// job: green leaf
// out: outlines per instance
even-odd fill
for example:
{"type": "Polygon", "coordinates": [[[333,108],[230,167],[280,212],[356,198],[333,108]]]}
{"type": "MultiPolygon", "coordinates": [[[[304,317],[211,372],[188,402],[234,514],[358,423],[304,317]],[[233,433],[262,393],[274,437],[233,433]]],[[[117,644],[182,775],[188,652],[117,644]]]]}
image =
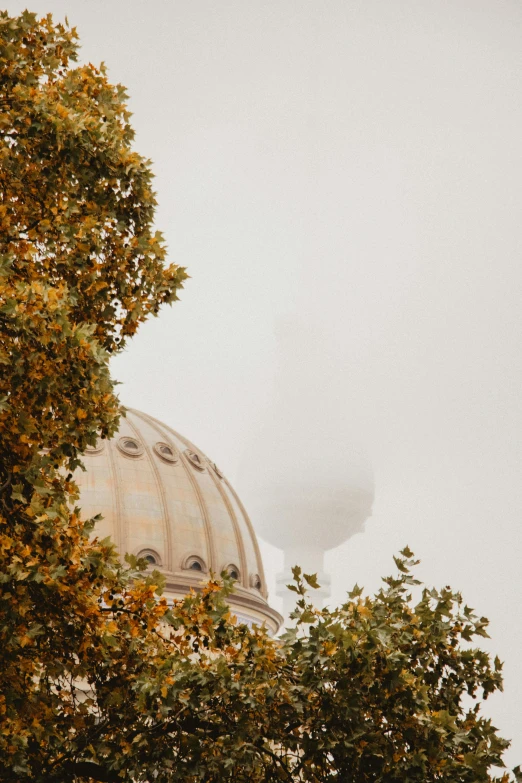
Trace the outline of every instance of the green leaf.
{"type": "Polygon", "coordinates": [[[405,574],[409,573],[409,568],[405,565],[405,561],[394,556],[393,558],[396,565],[400,572],[405,574]]]}
{"type": "Polygon", "coordinates": [[[304,579],[309,586],[315,589],[317,589],[321,587],[317,581],[317,575],[315,574],[308,574],[304,573],[303,575],[304,579]]]}

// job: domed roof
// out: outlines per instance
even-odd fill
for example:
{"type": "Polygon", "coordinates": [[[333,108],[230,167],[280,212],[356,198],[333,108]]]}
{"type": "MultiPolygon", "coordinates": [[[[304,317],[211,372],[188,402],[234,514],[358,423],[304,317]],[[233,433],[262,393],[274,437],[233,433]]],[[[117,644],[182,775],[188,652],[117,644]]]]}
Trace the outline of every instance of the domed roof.
{"type": "Polygon", "coordinates": [[[167,582],[166,593],[172,597],[185,595],[191,587],[197,588],[213,572],[218,574],[226,570],[238,580],[229,602],[241,621],[265,622],[272,631],[277,630],[282,617],[268,606],[266,584],[257,539],[246,511],[234,490],[216,465],[199,448],[166,425],[139,411],[128,409],[126,417],[122,417],[119,432],[110,440],[101,440],[82,456],[86,471],[76,471],[75,479],[80,489],[80,505],[85,518],[101,514],[103,519],[96,524],[95,533],[100,539],[110,535],[120,553],[130,553],[146,558],[164,573],[167,582]]]}

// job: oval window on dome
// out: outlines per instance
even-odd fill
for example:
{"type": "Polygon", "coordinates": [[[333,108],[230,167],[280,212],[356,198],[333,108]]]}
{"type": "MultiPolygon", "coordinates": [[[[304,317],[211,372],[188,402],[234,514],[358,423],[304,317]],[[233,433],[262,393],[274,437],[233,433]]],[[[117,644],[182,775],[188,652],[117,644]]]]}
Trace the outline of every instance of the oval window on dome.
{"type": "Polygon", "coordinates": [[[184,569],[193,571],[199,573],[206,572],[207,569],[204,560],[198,556],[192,555],[185,559],[183,566],[184,569]]]}
{"type": "Polygon", "coordinates": [[[218,478],[222,480],[224,477],[224,475],[218,466],[213,462],[208,463],[210,464],[218,478]]]}
{"type": "Polygon", "coordinates": [[[176,451],[168,443],[162,442],[157,442],[153,448],[156,455],[160,457],[164,461],[170,463],[174,463],[178,461],[178,455],[176,451]]]}
{"type": "Polygon", "coordinates": [[[196,452],[190,449],[185,449],[184,453],[190,462],[197,470],[201,471],[205,470],[205,465],[201,456],[196,452]]]}
{"type": "Polygon", "coordinates": [[[127,456],[134,457],[138,457],[142,455],[144,451],[142,444],[136,439],[128,436],[123,437],[119,438],[117,446],[120,451],[127,456]]]}

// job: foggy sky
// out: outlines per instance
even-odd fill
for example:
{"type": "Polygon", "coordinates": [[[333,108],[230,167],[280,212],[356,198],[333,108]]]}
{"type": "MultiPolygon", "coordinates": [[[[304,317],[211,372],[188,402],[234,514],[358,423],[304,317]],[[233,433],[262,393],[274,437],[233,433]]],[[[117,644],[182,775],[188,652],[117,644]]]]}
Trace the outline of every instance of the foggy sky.
{"type": "MultiPolygon", "coordinates": [[[[505,694],[492,697],[489,711],[504,736],[513,738],[510,765],[522,762],[522,590],[521,567],[522,466],[520,209],[522,105],[522,5],[514,0],[242,0],[214,2],[195,0],[35,0],[29,10],[52,13],[79,27],[85,61],[106,61],[111,79],[128,87],[138,150],[153,160],[159,203],[157,226],[165,232],[173,261],[186,265],[191,276],[180,302],[145,326],[124,355],[112,362],[123,402],[160,418],[198,444],[241,490],[240,467],[249,459],[251,433],[263,428],[263,415],[273,396],[290,393],[305,426],[322,419],[341,436],[356,426],[374,467],[376,494],[373,516],[362,533],[328,556],[336,602],[355,581],[373,590],[391,569],[392,555],[407,543],[423,561],[419,575],[437,586],[452,584],[481,613],[491,618],[491,648],[505,660],[505,694]],[[309,332],[317,333],[324,348],[319,361],[315,347],[305,375],[289,389],[276,388],[277,332],[287,324],[302,324],[292,348],[306,365],[309,332]]],[[[283,556],[267,544],[263,549],[270,588],[283,556]]],[[[3,7],[16,14],[26,3],[8,2],[3,7]]]]}

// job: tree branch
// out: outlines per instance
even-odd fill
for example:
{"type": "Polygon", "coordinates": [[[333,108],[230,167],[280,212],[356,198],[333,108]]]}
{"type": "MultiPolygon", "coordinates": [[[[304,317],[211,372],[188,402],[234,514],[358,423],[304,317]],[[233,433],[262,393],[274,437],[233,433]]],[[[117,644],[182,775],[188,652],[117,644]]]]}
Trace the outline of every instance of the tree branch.
{"type": "Polygon", "coordinates": [[[13,474],[9,473],[7,479],[4,484],[3,483],[0,487],[0,494],[1,494],[10,486],[12,479],[12,475],[13,474]]]}

